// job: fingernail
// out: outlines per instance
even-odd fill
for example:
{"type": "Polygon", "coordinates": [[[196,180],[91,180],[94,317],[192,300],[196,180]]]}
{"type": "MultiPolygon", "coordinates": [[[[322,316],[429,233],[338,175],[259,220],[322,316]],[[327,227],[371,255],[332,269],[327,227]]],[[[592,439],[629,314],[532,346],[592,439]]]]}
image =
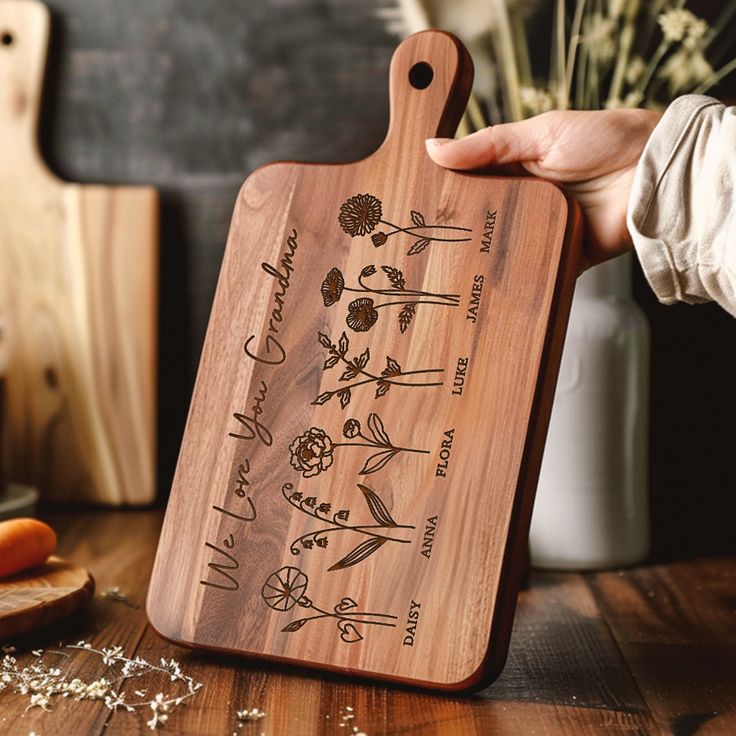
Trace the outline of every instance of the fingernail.
{"type": "Polygon", "coordinates": [[[454,139],[448,138],[430,138],[425,141],[426,147],[430,148],[437,148],[445,145],[454,139]]]}

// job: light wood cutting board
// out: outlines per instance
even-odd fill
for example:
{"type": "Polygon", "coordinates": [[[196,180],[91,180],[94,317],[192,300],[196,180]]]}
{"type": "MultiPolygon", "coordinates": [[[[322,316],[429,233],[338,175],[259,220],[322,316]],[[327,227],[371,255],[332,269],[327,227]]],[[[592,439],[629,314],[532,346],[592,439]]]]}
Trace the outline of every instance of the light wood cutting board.
{"type": "Polygon", "coordinates": [[[271,164],[250,175],[238,196],[148,598],[148,613],[153,626],[167,638],[185,645],[455,691],[481,685],[499,673],[505,658],[537,478],[579,258],[580,212],[555,185],[531,178],[495,178],[447,171],[433,164],[424,151],[426,137],[452,135],[466,103],[472,76],[470,58],[455,37],[430,31],[408,38],[395,53],[390,70],[391,125],[383,146],[366,160],[344,165],[271,164]]]}
{"type": "Polygon", "coordinates": [[[157,194],[151,187],[116,187],[73,184],[61,181],[48,170],[37,148],[37,127],[49,30],[49,14],[45,6],[32,0],[1,0],[0,5],[0,319],[7,357],[7,407],[8,477],[38,486],[43,496],[54,501],[129,504],[150,502],[154,497],[157,253],[157,194]]]}
{"type": "Polygon", "coordinates": [[[93,578],[85,569],[67,562],[53,555],[42,565],[0,580],[0,641],[7,641],[24,634],[42,629],[74,613],[92,597],[95,586],[93,578]]]}

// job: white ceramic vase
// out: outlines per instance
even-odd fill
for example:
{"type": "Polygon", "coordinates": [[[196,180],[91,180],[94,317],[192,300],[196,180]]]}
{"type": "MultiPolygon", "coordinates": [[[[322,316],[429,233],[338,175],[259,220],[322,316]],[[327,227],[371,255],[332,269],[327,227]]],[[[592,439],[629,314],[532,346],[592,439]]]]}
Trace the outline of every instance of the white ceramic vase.
{"type": "Polygon", "coordinates": [[[628,255],[598,266],[581,275],[576,287],[533,514],[530,536],[531,564],[541,568],[568,569],[602,569],[639,563],[647,556],[650,542],[648,484],[649,330],[646,318],[631,296],[631,261],[628,255]]]}

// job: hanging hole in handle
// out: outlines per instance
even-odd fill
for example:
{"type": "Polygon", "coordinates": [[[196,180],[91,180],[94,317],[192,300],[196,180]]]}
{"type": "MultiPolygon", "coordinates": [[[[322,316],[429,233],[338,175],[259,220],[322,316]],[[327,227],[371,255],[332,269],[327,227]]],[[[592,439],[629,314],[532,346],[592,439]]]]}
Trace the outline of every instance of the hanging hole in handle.
{"type": "Polygon", "coordinates": [[[7,47],[11,46],[14,42],[14,37],[12,33],[8,31],[3,31],[0,35],[0,42],[3,46],[7,47]]]}
{"type": "Polygon", "coordinates": [[[426,89],[432,82],[434,74],[432,67],[427,63],[422,61],[414,64],[409,71],[408,77],[411,85],[413,88],[420,90],[426,89]]]}

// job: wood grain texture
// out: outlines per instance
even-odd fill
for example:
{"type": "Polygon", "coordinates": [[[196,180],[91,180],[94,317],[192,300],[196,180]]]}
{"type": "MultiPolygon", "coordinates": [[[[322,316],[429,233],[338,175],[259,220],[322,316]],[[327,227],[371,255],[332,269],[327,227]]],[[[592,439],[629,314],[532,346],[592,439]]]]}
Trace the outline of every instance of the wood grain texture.
{"type": "Polygon", "coordinates": [[[469,57],[454,38],[437,32],[412,36],[395,53],[390,72],[391,122],[385,143],[368,159],[344,166],[275,164],[260,169],[244,184],[236,206],[149,597],[149,617],[163,636],[186,644],[448,689],[475,685],[501,670],[510,631],[520,564],[578,258],[579,232],[576,212],[556,186],[533,179],[490,178],[445,171],[428,160],[424,138],[453,133],[471,84],[469,57]]]}
{"type": "Polygon", "coordinates": [[[43,566],[0,580],[0,639],[5,640],[47,627],[71,615],[87,602],[94,592],[94,581],[85,569],[69,563],[53,555],[43,566]]]}
{"type": "MultiPolygon", "coordinates": [[[[480,736],[632,734],[693,736],[730,733],[729,720],[736,711],[732,616],[736,559],[730,558],[701,559],[668,565],[592,575],[536,573],[520,595],[508,662],[502,675],[491,687],[473,696],[441,695],[363,682],[339,675],[317,675],[292,668],[245,662],[239,658],[183,650],[162,640],[146,623],[142,606],[162,517],[158,511],[106,511],[86,513],[58,513],[47,519],[59,533],[59,552],[67,559],[92,571],[101,592],[113,584],[127,595],[133,607],[98,595],[92,600],[85,615],[75,617],[62,627],[14,643],[21,665],[34,662],[31,650],[85,639],[97,646],[122,645],[129,656],[142,655],[151,661],[175,657],[186,674],[205,684],[203,690],[185,707],[176,709],[163,732],[186,736],[216,736],[236,732],[283,736],[344,736],[354,725],[371,736],[480,736]],[[238,729],[234,712],[247,706],[266,710],[265,720],[238,729]],[[347,707],[353,708],[349,729],[340,725],[347,707]]],[[[99,702],[54,701],[52,711],[26,710],[28,696],[0,692],[0,731],[8,736],[26,736],[31,731],[49,736],[149,733],[146,714],[112,713],[99,702]]],[[[103,675],[104,667],[94,658],[69,650],[68,666],[86,681],[103,675]]],[[[124,682],[127,691],[150,683],[124,682]]]]}
{"type": "Polygon", "coordinates": [[[8,357],[7,392],[9,477],[38,485],[46,499],[65,502],[146,503],[154,499],[157,249],[157,196],[150,187],[109,187],[63,183],[48,171],[37,149],[36,136],[49,24],[47,9],[33,0],[6,0],[0,4],[0,26],[10,41],[0,47],[0,200],[4,212],[0,224],[0,323],[8,357]]]}
{"type": "Polygon", "coordinates": [[[736,733],[736,608],[736,575],[733,558],[710,558],[634,570],[625,575],[601,574],[589,576],[590,586],[601,610],[607,619],[634,676],[639,683],[649,709],[663,733],[712,735],[736,733]]]}

